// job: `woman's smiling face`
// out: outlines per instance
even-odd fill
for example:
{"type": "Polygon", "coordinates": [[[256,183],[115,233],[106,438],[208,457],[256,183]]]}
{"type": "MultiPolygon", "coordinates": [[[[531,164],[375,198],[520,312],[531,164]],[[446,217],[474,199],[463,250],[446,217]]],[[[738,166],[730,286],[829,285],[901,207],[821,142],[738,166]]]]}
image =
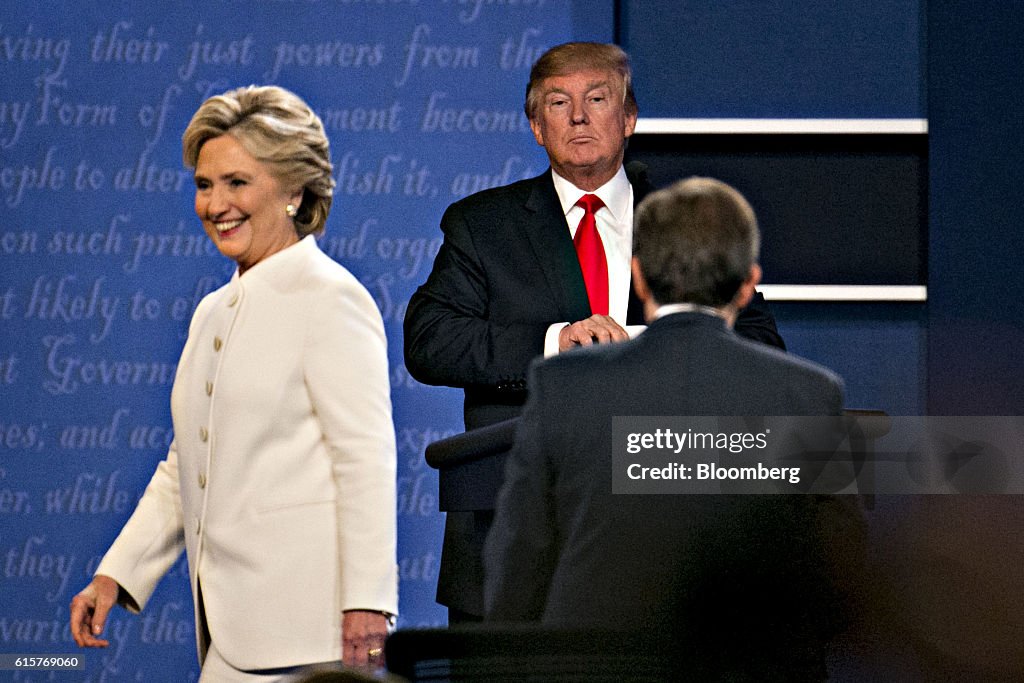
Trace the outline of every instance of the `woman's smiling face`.
{"type": "Polygon", "coordinates": [[[286,205],[300,206],[302,189],[285,188],[271,172],[269,167],[252,156],[230,133],[205,141],[199,152],[195,173],[195,209],[207,234],[223,255],[237,262],[240,274],[271,255],[297,242],[298,236],[292,219],[286,212],[286,205]]]}

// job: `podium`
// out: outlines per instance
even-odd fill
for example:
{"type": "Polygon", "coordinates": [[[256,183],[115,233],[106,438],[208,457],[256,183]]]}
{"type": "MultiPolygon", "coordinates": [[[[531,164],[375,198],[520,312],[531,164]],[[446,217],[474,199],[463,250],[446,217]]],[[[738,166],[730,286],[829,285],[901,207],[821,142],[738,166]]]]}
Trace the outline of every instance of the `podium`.
{"type": "MultiPolygon", "coordinates": [[[[499,489],[503,481],[505,457],[513,445],[519,417],[443,439],[429,444],[425,451],[426,462],[439,473],[439,510],[445,512],[470,512],[493,511],[499,489]]],[[[847,409],[842,412],[847,419],[851,447],[864,458],[857,465],[858,472],[863,464],[872,460],[874,455],[874,442],[890,430],[890,419],[885,412],[877,410],[847,409]]],[[[865,501],[872,508],[873,496],[867,495],[865,501]]]]}
{"type": "Polygon", "coordinates": [[[493,511],[498,492],[503,481],[505,456],[512,446],[519,417],[508,420],[460,434],[431,443],[425,450],[427,464],[438,471],[439,481],[439,509],[444,512],[464,512],[493,511]]]}
{"type": "Polygon", "coordinates": [[[397,631],[390,635],[385,646],[387,670],[412,683],[523,683],[543,681],[547,683],[623,683],[660,683],[678,678],[679,667],[669,644],[652,633],[619,631],[606,629],[555,630],[534,624],[479,624],[440,629],[410,629],[397,631]]]}

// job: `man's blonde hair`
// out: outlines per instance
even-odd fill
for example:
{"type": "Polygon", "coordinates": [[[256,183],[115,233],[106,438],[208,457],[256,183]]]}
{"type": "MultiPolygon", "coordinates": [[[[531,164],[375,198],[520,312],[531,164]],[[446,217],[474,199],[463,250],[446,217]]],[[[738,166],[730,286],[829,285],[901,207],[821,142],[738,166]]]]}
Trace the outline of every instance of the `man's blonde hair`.
{"type": "Polygon", "coordinates": [[[618,45],[589,42],[572,42],[553,47],[543,54],[533,65],[527,87],[524,108],[527,117],[531,120],[535,118],[542,95],[539,86],[547,78],[569,75],[580,71],[595,70],[612,72],[619,76],[623,103],[627,114],[634,115],[639,111],[631,83],[631,69],[628,56],[618,45]]]}

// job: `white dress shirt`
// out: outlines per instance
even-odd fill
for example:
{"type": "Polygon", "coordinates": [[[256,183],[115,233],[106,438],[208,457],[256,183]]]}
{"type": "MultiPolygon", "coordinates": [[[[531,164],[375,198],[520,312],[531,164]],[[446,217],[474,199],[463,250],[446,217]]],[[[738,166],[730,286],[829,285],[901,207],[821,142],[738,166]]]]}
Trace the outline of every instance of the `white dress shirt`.
{"type": "MultiPolygon", "coordinates": [[[[608,266],[609,286],[609,316],[625,328],[631,279],[630,264],[632,252],[633,212],[633,190],[626,176],[624,169],[621,165],[616,175],[606,183],[592,192],[583,191],[552,170],[554,187],[565,215],[570,236],[574,237],[578,225],[584,214],[583,208],[575,205],[584,194],[596,194],[605,205],[595,213],[597,228],[604,247],[608,266]]],[[[558,353],[558,334],[563,327],[576,321],[553,323],[548,329],[545,339],[544,356],[550,356],[558,353]]]]}
{"type": "Polygon", "coordinates": [[[725,312],[720,308],[690,303],[676,303],[662,305],[657,308],[654,313],[653,319],[656,320],[671,314],[687,312],[695,312],[727,319],[725,312]]]}

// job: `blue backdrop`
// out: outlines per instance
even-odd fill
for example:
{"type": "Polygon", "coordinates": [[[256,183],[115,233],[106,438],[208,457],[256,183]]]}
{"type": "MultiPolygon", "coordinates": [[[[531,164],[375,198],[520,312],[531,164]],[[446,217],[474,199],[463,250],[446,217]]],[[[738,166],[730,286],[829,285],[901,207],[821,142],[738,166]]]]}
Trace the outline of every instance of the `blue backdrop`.
{"type": "MultiPolygon", "coordinates": [[[[433,601],[443,518],[437,510],[436,477],[422,461],[425,444],[461,430],[461,394],[413,382],[402,364],[401,322],[408,297],[428,272],[441,237],[437,225],[447,204],[479,189],[538,174],[547,166],[520,110],[530,64],[544,48],[570,39],[618,40],[633,54],[642,115],[692,117],[925,117],[922,3],[916,0],[858,3],[639,0],[232,0],[89,3],[49,0],[18,4],[0,0],[0,496],[0,653],[64,653],[76,651],[67,629],[68,605],[123,524],[171,439],[168,403],[171,380],[191,314],[201,297],[227,280],[234,268],[209,245],[192,210],[191,174],[180,163],[180,134],[205,96],[248,83],[276,83],[298,92],[320,113],[332,142],[338,193],[321,247],[363,281],[380,306],[387,327],[399,462],[400,626],[441,625],[445,614],[433,601]]],[[[906,415],[924,413],[927,318],[921,304],[783,304],[774,309],[792,350],[830,365],[845,376],[852,404],[906,415]]],[[[197,678],[190,599],[183,559],[168,576],[141,617],[117,611],[109,623],[110,650],[84,652],[87,668],[80,676],[12,672],[12,680],[185,681],[197,678]]]]}
{"type": "MultiPolygon", "coordinates": [[[[573,38],[611,39],[610,8],[583,16],[569,0],[340,2],[216,0],[204,3],[66,2],[6,3],[0,23],[0,325],[0,652],[73,652],[67,625],[69,600],[83,585],[130,512],[170,441],[169,390],[189,319],[200,298],[229,278],[234,266],[211,247],[192,210],[193,184],[181,162],[180,133],[204,97],[248,83],[276,83],[300,93],[322,116],[331,142],[338,190],[322,248],[357,275],[375,297],[387,325],[399,459],[400,626],[442,624],[445,615],[433,600],[443,519],[437,510],[435,474],[422,461],[425,444],[461,430],[460,399],[454,390],[427,388],[410,379],[402,363],[401,322],[410,292],[426,277],[440,241],[439,218],[447,204],[476,190],[537,174],[547,166],[522,113],[522,97],[531,62],[547,47],[573,38]]],[[[111,649],[85,653],[88,664],[82,680],[188,680],[197,674],[186,567],[181,560],[140,618],[117,610],[108,627],[111,649]]],[[[39,680],[44,674],[14,673],[16,680],[39,680]]]]}

